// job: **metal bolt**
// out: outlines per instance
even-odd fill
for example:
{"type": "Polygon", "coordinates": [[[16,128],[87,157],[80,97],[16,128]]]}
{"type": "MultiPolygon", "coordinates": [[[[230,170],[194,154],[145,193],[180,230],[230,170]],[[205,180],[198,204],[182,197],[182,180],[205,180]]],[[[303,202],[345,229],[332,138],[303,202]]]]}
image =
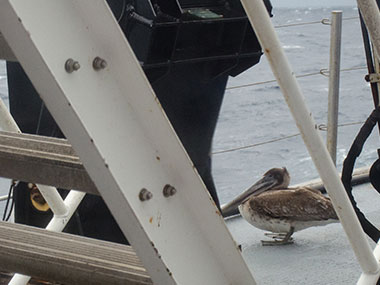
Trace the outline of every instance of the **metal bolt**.
{"type": "Polygon", "coordinates": [[[145,201],[150,200],[153,196],[153,194],[149,191],[147,189],[143,188],[140,192],[139,194],[139,198],[141,201],[145,201]]]}
{"type": "Polygon", "coordinates": [[[69,73],[73,73],[71,72],[75,71],[79,70],[80,66],[79,62],[74,60],[70,58],[71,59],[68,59],[65,63],[65,70],[69,73]]]}
{"type": "Polygon", "coordinates": [[[175,195],[177,191],[176,188],[175,188],[172,186],[168,184],[164,186],[163,190],[163,194],[165,197],[169,197],[175,195]]]}
{"type": "Polygon", "coordinates": [[[103,69],[107,67],[107,62],[103,59],[99,57],[95,57],[93,61],[93,67],[95,70],[99,70],[103,69]]]}

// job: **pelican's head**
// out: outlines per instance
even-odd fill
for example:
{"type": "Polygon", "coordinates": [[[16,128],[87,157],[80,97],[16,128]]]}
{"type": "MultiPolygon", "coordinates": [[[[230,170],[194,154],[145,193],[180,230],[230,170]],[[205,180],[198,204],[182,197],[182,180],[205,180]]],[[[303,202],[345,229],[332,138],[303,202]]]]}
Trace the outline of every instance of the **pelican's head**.
{"type": "Polygon", "coordinates": [[[286,168],[282,167],[283,168],[273,168],[269,170],[264,174],[262,179],[258,181],[255,185],[261,182],[264,189],[267,184],[268,186],[269,187],[259,193],[261,193],[267,190],[283,189],[288,188],[290,181],[290,176],[286,168]]]}
{"type": "Polygon", "coordinates": [[[261,179],[244,192],[237,197],[232,201],[224,206],[222,209],[223,212],[227,212],[232,210],[236,208],[252,196],[256,196],[266,191],[271,190],[287,188],[289,186],[290,178],[289,174],[286,168],[285,167],[281,168],[273,168],[266,172],[261,179]]]}

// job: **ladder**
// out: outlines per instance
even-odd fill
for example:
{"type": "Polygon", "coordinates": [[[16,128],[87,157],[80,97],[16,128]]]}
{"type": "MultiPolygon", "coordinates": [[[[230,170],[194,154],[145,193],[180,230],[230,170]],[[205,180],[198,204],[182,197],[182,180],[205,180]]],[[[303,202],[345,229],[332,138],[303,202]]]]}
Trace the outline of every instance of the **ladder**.
{"type": "MultiPolygon", "coordinates": [[[[133,53],[106,4],[100,0],[88,2],[84,0],[46,1],[0,0],[0,30],[11,50],[4,48],[8,57],[16,56],[75,151],[99,193],[103,198],[138,256],[154,284],[255,284],[254,280],[227,228],[169,123],[133,53]],[[92,63],[97,58],[107,62],[107,66],[95,70],[92,63]],[[162,195],[166,184],[177,189],[173,196],[162,195]]],[[[363,272],[358,284],[375,284],[380,275],[379,262],[379,246],[372,252],[344,190],[327,150],[315,129],[313,120],[277,39],[262,1],[258,0],[241,0],[265,52],[310,153],[334,205],[363,272]]],[[[380,48],[380,36],[375,28],[380,25],[378,9],[371,7],[376,2],[357,0],[376,48],[380,48]]]]}
{"type": "Polygon", "coordinates": [[[72,146],[90,177],[155,284],[255,284],[254,280],[222,218],[173,130],[131,49],[105,1],[49,1],[41,0],[30,2],[12,0],[0,2],[0,30],[17,59],[23,67],[51,113],[72,146]],[[100,58],[107,62],[107,68],[93,69],[94,58],[100,58]],[[167,196],[162,192],[167,184],[177,190],[175,195],[167,196]],[[78,68],[69,69],[76,62],[78,68]]]}

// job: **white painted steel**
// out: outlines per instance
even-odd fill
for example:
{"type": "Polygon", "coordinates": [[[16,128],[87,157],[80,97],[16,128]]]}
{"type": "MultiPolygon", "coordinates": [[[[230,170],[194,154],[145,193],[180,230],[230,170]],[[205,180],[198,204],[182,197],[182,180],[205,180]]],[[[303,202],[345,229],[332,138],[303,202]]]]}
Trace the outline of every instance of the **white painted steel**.
{"type": "MultiPolygon", "coordinates": [[[[49,223],[45,229],[59,232],[63,230],[82,200],[85,195],[85,193],[73,190],[71,190],[64,201],[55,187],[38,184],[37,186],[46,201],[54,214],[53,219],[49,223]]],[[[6,107],[2,99],[0,99],[0,128],[5,131],[21,133],[20,129],[6,107]]],[[[20,285],[27,284],[31,280],[29,276],[16,273],[12,278],[9,284],[12,285],[20,285]]]]}
{"type": "Polygon", "coordinates": [[[375,53],[379,58],[380,54],[380,17],[379,8],[375,0],[357,0],[357,3],[370,36],[372,42],[374,47],[375,53]]]}
{"type": "MultiPolygon", "coordinates": [[[[55,187],[44,185],[38,184],[37,186],[39,190],[51,209],[54,214],[53,219],[49,223],[46,229],[49,230],[58,232],[62,231],[70,219],[85,195],[85,193],[77,191],[71,190],[64,201],[60,195],[55,187]]],[[[5,131],[21,133],[21,131],[13,118],[9,112],[7,108],[2,99],[0,99],[0,128],[5,131]]],[[[15,274],[11,280],[9,284],[16,285],[27,284],[31,277],[19,274],[15,274]]]]}
{"type": "MultiPolygon", "coordinates": [[[[368,30],[371,28],[372,32],[368,31],[373,37],[377,37],[377,41],[372,38],[371,37],[373,50],[376,50],[375,43],[377,44],[377,54],[380,54],[378,51],[380,42],[379,41],[379,14],[378,10],[374,9],[373,6],[375,4],[377,8],[377,3],[366,3],[361,1],[360,6],[358,2],[358,4],[362,14],[364,20],[366,24],[371,25],[371,27],[366,26],[368,30]],[[364,19],[364,13],[366,14],[365,16],[367,20],[364,19]],[[375,20],[371,19],[375,17],[375,20]]],[[[380,278],[380,271],[376,274],[370,274],[362,273],[357,283],[359,285],[376,284],[380,278]]],[[[380,242],[379,240],[373,252],[374,256],[380,265],[380,242]]],[[[380,72],[379,56],[376,56],[376,51],[374,58],[375,71],[378,75],[380,72]]],[[[378,81],[377,86],[380,91],[380,84],[378,81]]],[[[378,98],[378,102],[380,102],[380,98],[378,98]]]]}
{"type": "MultiPolygon", "coordinates": [[[[374,52],[374,56],[375,70],[378,74],[380,70],[379,68],[380,46],[380,15],[378,6],[375,0],[357,0],[358,6],[362,15],[364,21],[369,33],[373,48],[374,52]]],[[[377,83],[378,88],[380,91],[380,83],[377,83]]],[[[379,100],[380,103],[380,97],[379,100]]]]}
{"type": "Polygon", "coordinates": [[[310,154],[335,208],[338,215],[360,265],[364,273],[371,274],[375,274],[380,271],[378,264],[371,251],[367,238],[362,229],[339,177],[337,171],[325,146],[320,135],[315,128],[316,125],[312,116],[306,105],[302,94],[293,72],[281,46],[262,0],[242,0],[243,5],[271,66],[273,72],[283,93],[285,99],[300,131],[310,154]]]}
{"type": "Polygon", "coordinates": [[[56,216],[63,217],[67,216],[68,212],[68,210],[64,203],[64,201],[55,187],[50,186],[46,185],[36,184],[37,187],[49,206],[55,217],[56,216]]]}
{"type": "Polygon", "coordinates": [[[129,45],[104,1],[66,0],[53,1],[47,0],[26,1],[20,0],[0,1],[0,29],[52,114],[69,140],[117,221],[156,284],[256,284],[220,214],[170,125],[159,103],[129,45]],[[65,61],[71,57],[80,63],[81,69],[69,74],[64,69],[65,61]],[[92,60],[97,56],[105,59],[109,65],[104,70],[96,71],[92,69],[92,60]],[[167,183],[178,189],[174,196],[165,198],[161,192],[167,183]],[[143,202],[139,200],[139,191],[144,188],[150,190],[154,198],[143,202]]]}
{"type": "Polygon", "coordinates": [[[83,192],[78,191],[74,190],[71,190],[66,197],[64,201],[64,203],[68,211],[67,211],[66,215],[62,216],[60,216],[54,215],[52,219],[49,223],[46,228],[48,230],[57,232],[61,232],[69,221],[75,211],[78,207],[85,195],[85,193],[83,192]]]}
{"type": "Polygon", "coordinates": [[[8,199],[8,195],[2,195],[4,196],[0,196],[0,203],[2,201],[6,201],[8,199]]]}
{"type": "MultiPolygon", "coordinates": [[[[380,277],[380,272],[376,273],[378,274],[370,274],[362,273],[357,283],[358,285],[377,284],[378,281],[380,277]]],[[[374,255],[377,261],[380,262],[380,242],[379,240],[373,252],[374,255]]]]}
{"type": "MultiPolygon", "coordinates": [[[[56,188],[50,186],[44,185],[37,185],[38,188],[54,214],[60,216],[64,216],[67,214],[67,210],[65,206],[62,198],[58,192],[56,188]]],[[[0,128],[5,131],[21,133],[20,129],[11,115],[8,110],[2,99],[0,99],[0,128]]]]}
{"type": "MultiPolygon", "coordinates": [[[[377,77],[380,77],[380,66],[379,57],[374,56],[374,65],[375,71],[377,75],[377,77]]],[[[380,89],[380,80],[377,81],[377,87],[379,91],[380,89]]],[[[378,95],[378,102],[380,102],[380,92],[378,95]]],[[[371,79],[371,74],[370,77],[371,79]]]]}
{"type": "Polygon", "coordinates": [[[12,277],[12,278],[8,284],[9,285],[19,285],[28,284],[29,280],[30,282],[31,277],[29,276],[17,273],[12,277]]]}
{"type": "MultiPolygon", "coordinates": [[[[357,283],[355,284],[360,285],[376,285],[380,277],[380,272],[375,273],[377,274],[373,274],[363,273],[361,274],[359,279],[357,283]]],[[[373,252],[373,254],[378,262],[380,261],[380,246],[379,242],[378,242],[373,252]]]]}
{"type": "Polygon", "coordinates": [[[7,107],[4,103],[2,99],[0,99],[0,127],[3,131],[7,131],[12,132],[21,133],[21,132],[18,126],[13,118],[9,112],[7,107]]]}
{"type": "Polygon", "coordinates": [[[0,34],[0,59],[3,59],[9,61],[17,61],[17,60],[6,42],[3,37],[1,33],[0,34]]]}
{"type": "Polygon", "coordinates": [[[333,11],[331,15],[331,33],[329,71],[329,81],[328,104],[328,112],[327,135],[326,137],[327,141],[327,148],[335,165],[336,165],[337,138],[338,120],[339,93],[340,79],[340,68],[341,46],[342,24],[342,11],[333,11]]]}
{"type": "MultiPolygon", "coordinates": [[[[62,232],[65,227],[69,221],[85,195],[86,193],[73,190],[71,190],[66,197],[64,201],[65,206],[68,210],[66,215],[60,216],[54,215],[52,219],[47,226],[46,229],[51,231],[58,232],[62,232]]],[[[13,277],[7,285],[24,285],[28,284],[28,283],[31,278],[32,277],[17,273],[13,277]]]]}

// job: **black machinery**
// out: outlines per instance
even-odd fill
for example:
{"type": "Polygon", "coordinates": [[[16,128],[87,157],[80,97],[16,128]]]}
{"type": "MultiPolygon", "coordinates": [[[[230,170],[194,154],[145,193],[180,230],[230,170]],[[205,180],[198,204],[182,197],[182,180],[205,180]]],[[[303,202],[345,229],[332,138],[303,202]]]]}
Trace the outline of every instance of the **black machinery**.
{"type": "MultiPolygon", "coordinates": [[[[235,76],[258,62],[261,55],[261,50],[256,37],[241,5],[239,0],[153,0],[147,1],[125,0],[122,4],[122,9],[119,15],[119,23],[129,40],[149,79],[154,81],[171,72],[171,68],[175,65],[191,64],[201,66],[204,78],[213,78],[224,73],[235,76]]],[[[265,1],[268,11],[271,11],[270,1],[265,1]]]]}

